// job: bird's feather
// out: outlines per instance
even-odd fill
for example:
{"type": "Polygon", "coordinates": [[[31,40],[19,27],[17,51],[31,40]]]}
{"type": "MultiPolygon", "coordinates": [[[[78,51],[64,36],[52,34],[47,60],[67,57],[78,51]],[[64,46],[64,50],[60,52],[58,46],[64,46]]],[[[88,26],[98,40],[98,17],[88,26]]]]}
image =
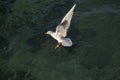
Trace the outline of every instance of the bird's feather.
{"type": "Polygon", "coordinates": [[[56,34],[60,35],[58,36],[66,37],[67,36],[67,32],[69,28],[71,20],[73,15],[74,9],[76,5],[75,3],[73,6],[65,16],[62,20],[60,24],[56,27],[56,34]]]}
{"type": "Polygon", "coordinates": [[[72,42],[70,38],[64,38],[62,42],[62,46],[63,46],[67,47],[72,46],[72,42]]]}

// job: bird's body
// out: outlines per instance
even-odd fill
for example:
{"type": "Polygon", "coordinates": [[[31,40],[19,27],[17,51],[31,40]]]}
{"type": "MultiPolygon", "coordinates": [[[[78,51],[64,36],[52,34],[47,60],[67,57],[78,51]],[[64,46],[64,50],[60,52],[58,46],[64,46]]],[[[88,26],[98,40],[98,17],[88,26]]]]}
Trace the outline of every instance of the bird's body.
{"type": "Polygon", "coordinates": [[[72,42],[70,38],[66,38],[68,29],[69,29],[72,17],[74,10],[74,9],[76,5],[76,3],[69,11],[62,20],[60,24],[56,27],[56,31],[55,32],[51,31],[49,31],[45,34],[48,34],[52,36],[52,37],[58,41],[58,45],[55,47],[58,48],[61,43],[63,47],[64,46],[68,47],[72,46],[72,42]]]}
{"type": "Polygon", "coordinates": [[[62,42],[63,41],[61,36],[57,36],[59,35],[55,32],[52,32],[51,36],[59,42],[62,42]]]}

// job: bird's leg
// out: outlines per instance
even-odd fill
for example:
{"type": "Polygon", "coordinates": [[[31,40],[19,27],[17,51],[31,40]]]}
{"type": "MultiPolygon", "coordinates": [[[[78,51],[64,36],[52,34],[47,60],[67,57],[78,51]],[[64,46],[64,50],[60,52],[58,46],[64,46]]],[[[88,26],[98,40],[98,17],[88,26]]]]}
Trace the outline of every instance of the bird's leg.
{"type": "Polygon", "coordinates": [[[59,48],[61,44],[59,41],[58,43],[55,47],[55,49],[59,48]]]}

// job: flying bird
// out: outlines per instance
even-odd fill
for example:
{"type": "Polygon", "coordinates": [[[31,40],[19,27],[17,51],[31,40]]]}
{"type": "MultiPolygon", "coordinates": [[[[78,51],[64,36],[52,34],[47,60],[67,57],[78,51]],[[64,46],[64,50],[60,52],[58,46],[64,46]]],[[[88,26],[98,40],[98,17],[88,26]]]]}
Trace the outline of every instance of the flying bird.
{"type": "Polygon", "coordinates": [[[56,28],[56,31],[55,32],[51,31],[47,31],[46,34],[48,34],[52,36],[52,37],[58,41],[58,43],[55,47],[55,49],[60,47],[60,45],[67,47],[68,47],[72,46],[72,42],[70,38],[66,38],[68,30],[70,26],[71,21],[73,14],[76,4],[73,5],[73,6],[68,12],[65,16],[60,23],[56,28]]]}

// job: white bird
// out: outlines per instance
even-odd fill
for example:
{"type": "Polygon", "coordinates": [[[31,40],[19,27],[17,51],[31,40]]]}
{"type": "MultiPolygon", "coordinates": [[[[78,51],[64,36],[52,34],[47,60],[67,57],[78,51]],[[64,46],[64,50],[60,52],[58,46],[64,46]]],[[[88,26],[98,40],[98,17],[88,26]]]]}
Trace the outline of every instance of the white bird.
{"type": "Polygon", "coordinates": [[[75,3],[73,6],[68,12],[62,20],[60,24],[56,27],[56,31],[55,32],[51,31],[46,32],[46,34],[48,34],[52,36],[52,37],[58,41],[58,43],[55,48],[55,49],[58,48],[59,48],[59,47],[62,43],[62,46],[68,47],[72,46],[72,42],[70,38],[66,38],[68,29],[69,29],[71,21],[73,15],[74,9],[76,5],[75,3]]]}

